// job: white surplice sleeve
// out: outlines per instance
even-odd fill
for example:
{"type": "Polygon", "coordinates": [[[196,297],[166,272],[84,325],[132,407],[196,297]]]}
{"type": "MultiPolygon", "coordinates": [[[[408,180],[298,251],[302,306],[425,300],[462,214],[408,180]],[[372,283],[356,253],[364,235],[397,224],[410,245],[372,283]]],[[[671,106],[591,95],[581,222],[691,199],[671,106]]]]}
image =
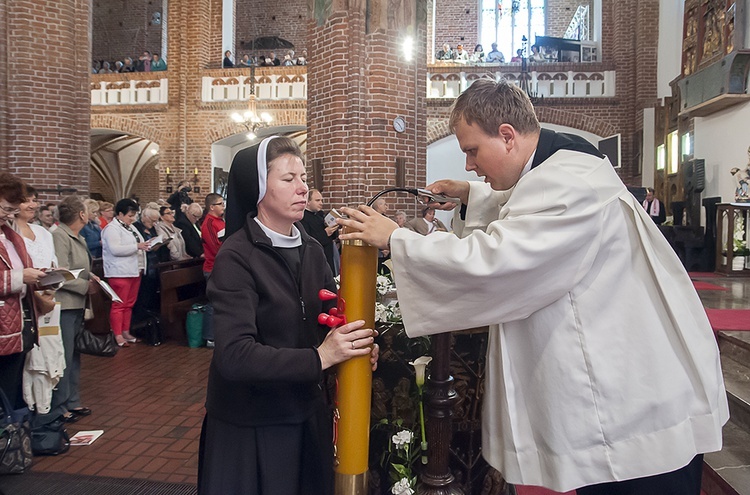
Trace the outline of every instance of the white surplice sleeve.
{"type": "Polygon", "coordinates": [[[440,232],[424,237],[404,229],[395,230],[390,240],[398,296],[407,332],[411,337],[519,320],[559,299],[579,282],[590,267],[596,255],[601,229],[601,203],[591,185],[564,171],[564,167],[541,167],[526,174],[512,191],[496,192],[484,184],[472,184],[465,221],[453,224],[458,235],[440,232]]]}

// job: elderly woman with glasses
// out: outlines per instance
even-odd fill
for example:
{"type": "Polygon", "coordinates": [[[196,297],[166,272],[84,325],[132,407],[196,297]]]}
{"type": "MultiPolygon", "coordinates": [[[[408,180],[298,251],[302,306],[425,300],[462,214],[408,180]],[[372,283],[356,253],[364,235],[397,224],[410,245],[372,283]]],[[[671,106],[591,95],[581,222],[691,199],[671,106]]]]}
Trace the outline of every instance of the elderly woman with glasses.
{"type": "Polygon", "coordinates": [[[20,206],[27,196],[27,191],[22,181],[9,173],[0,173],[0,276],[3,280],[0,284],[0,338],[3,344],[0,348],[0,387],[5,393],[14,409],[24,406],[21,388],[22,380],[22,371],[26,352],[30,350],[36,340],[36,326],[32,287],[44,276],[44,272],[33,267],[31,259],[27,252],[23,238],[7,224],[20,212],[20,206]]]}
{"type": "Polygon", "coordinates": [[[168,245],[169,253],[171,261],[179,261],[192,258],[186,252],[185,240],[182,235],[182,231],[179,227],[175,226],[175,211],[169,206],[162,206],[159,211],[160,217],[160,221],[156,223],[156,231],[165,239],[171,239],[168,245]]]}

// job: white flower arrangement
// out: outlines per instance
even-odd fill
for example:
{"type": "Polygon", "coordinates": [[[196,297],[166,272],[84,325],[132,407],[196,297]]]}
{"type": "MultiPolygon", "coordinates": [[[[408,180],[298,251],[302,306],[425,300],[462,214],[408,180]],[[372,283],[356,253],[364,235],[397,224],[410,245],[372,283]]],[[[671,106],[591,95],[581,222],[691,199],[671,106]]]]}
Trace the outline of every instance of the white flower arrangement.
{"type": "Polygon", "coordinates": [[[408,478],[402,478],[396,483],[395,483],[391,489],[391,493],[394,495],[412,495],[415,493],[408,478]]]}
{"type": "Polygon", "coordinates": [[[410,430],[405,429],[398,432],[397,434],[393,435],[391,440],[394,445],[398,448],[402,448],[407,445],[411,444],[414,438],[414,433],[410,430]]]}

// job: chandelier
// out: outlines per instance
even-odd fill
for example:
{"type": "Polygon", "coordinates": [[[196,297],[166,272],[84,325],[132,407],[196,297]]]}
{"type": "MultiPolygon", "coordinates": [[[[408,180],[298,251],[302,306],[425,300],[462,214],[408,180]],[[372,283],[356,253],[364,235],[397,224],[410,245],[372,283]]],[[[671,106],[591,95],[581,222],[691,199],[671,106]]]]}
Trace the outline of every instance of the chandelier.
{"type": "Polygon", "coordinates": [[[256,130],[269,126],[273,119],[269,113],[265,112],[258,114],[256,97],[255,92],[255,66],[251,67],[250,87],[250,91],[247,110],[243,113],[235,112],[231,115],[232,120],[236,123],[243,126],[247,131],[246,136],[248,140],[255,140],[257,137],[256,130]]]}

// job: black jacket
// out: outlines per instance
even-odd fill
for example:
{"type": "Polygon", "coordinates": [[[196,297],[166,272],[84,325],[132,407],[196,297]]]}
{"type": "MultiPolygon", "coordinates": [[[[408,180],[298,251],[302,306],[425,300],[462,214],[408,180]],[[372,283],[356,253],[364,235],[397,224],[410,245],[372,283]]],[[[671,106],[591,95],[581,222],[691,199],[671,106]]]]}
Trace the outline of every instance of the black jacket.
{"type": "Polygon", "coordinates": [[[203,248],[201,236],[184,214],[182,217],[175,220],[175,225],[182,230],[181,234],[185,242],[186,252],[188,255],[194,258],[200,257],[203,253],[203,248]]]}
{"type": "Polygon", "coordinates": [[[227,239],[218,253],[207,291],[214,310],[215,350],[209,373],[206,408],[210,416],[236,425],[257,426],[301,423],[311,416],[326,400],[321,386],[323,375],[316,347],[321,343],[328,329],[318,324],[317,315],[335,305],[335,300],[323,304],[318,297],[318,290],[325,288],[336,290],[321,247],[298,223],[302,237],[300,277],[298,282],[287,264],[252,216],[248,215],[246,225],[227,239]]]}
{"type": "Polygon", "coordinates": [[[336,249],[333,240],[338,236],[337,232],[332,236],[328,236],[325,223],[324,216],[322,212],[315,213],[305,209],[303,218],[300,222],[303,226],[308,234],[321,244],[323,248],[327,262],[333,273],[335,274],[334,255],[333,249],[336,249]]]}

